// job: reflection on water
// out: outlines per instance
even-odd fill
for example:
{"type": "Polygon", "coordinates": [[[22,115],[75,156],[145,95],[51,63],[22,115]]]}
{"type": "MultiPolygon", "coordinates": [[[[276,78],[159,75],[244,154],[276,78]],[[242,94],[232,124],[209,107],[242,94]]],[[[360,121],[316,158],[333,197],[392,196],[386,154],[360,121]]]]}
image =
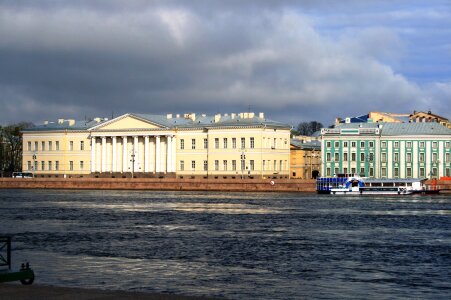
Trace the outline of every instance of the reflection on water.
{"type": "Polygon", "coordinates": [[[17,269],[22,259],[29,259],[37,274],[37,282],[58,285],[113,289],[136,290],[222,297],[236,299],[363,298],[367,299],[420,298],[446,298],[451,292],[451,219],[451,198],[447,195],[419,197],[336,197],[307,194],[294,194],[171,192],[89,191],[1,190],[0,232],[14,234],[14,262],[17,269]]]}

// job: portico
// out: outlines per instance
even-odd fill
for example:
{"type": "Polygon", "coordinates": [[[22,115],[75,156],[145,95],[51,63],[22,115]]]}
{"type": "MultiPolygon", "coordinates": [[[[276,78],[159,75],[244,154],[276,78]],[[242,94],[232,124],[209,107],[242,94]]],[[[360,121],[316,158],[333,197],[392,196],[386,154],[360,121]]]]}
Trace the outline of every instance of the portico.
{"type": "Polygon", "coordinates": [[[175,154],[176,136],[171,134],[141,134],[125,135],[121,133],[107,135],[103,133],[96,133],[92,132],[90,137],[91,141],[91,173],[123,173],[127,172],[146,173],[170,173],[176,171],[175,161],[176,162],[175,154]]]}

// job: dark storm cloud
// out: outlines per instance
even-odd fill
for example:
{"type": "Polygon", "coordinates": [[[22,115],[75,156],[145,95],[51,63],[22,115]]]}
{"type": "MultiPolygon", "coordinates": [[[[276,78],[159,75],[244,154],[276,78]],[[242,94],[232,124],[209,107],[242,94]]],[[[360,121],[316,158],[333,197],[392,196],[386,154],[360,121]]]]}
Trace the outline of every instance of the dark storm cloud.
{"type": "MultiPolygon", "coordinates": [[[[350,30],[347,25],[338,33],[331,34],[325,29],[335,16],[337,24],[344,24],[340,14],[365,10],[360,1],[347,1],[331,6],[329,1],[246,1],[174,1],[2,1],[0,7],[0,103],[4,109],[0,113],[2,123],[25,120],[36,121],[61,117],[80,118],[132,112],[153,113],[181,113],[190,111],[203,113],[228,112],[248,110],[265,111],[271,118],[294,124],[303,120],[318,120],[328,124],[338,115],[357,115],[373,110],[404,112],[426,108],[431,103],[441,108],[443,100],[450,95],[450,81],[431,81],[426,87],[422,87],[393,70],[402,64],[402,56],[408,47],[397,30],[379,26],[350,30]],[[325,34],[320,33],[321,23],[325,34]]],[[[378,11],[380,1],[371,1],[367,3],[374,9],[366,20],[374,18],[379,25],[385,8],[378,11]]],[[[405,1],[395,1],[393,5],[405,6],[405,1]]],[[[443,112],[451,113],[446,107],[443,112]]]]}

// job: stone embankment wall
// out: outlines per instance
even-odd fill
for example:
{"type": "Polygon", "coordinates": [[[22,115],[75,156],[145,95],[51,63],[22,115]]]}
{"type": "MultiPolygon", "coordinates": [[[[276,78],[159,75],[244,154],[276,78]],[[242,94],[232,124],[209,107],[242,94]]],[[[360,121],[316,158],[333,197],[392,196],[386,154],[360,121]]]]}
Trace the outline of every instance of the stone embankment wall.
{"type": "Polygon", "coordinates": [[[235,191],[277,192],[316,192],[315,180],[287,179],[269,179],[265,180],[251,179],[245,179],[241,180],[233,179],[175,179],[167,178],[161,179],[149,178],[67,178],[0,178],[0,189],[107,189],[130,190],[175,190],[198,191],[235,191]]]}

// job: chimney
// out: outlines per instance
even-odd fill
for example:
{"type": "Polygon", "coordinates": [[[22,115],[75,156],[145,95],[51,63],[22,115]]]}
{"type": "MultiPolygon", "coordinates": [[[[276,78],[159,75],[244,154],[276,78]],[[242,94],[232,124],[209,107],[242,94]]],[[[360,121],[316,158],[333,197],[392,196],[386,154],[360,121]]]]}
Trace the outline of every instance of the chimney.
{"type": "Polygon", "coordinates": [[[214,122],[216,123],[220,121],[221,117],[221,114],[216,114],[214,118],[214,122]]]}
{"type": "Polygon", "coordinates": [[[101,118],[99,117],[97,117],[93,119],[95,122],[100,123],[101,122],[101,118]]]}
{"type": "Polygon", "coordinates": [[[350,122],[351,124],[351,118],[348,117],[345,119],[345,123],[349,124],[350,122]]]}
{"type": "Polygon", "coordinates": [[[71,126],[75,125],[75,120],[73,119],[69,119],[67,120],[69,124],[69,126],[71,126]]]}
{"type": "Polygon", "coordinates": [[[167,119],[172,119],[172,114],[167,114],[167,119]]]}
{"type": "Polygon", "coordinates": [[[44,122],[44,125],[48,125],[49,123],[48,119],[47,121],[46,119],[44,122]]]}
{"type": "Polygon", "coordinates": [[[231,113],[231,119],[235,119],[236,115],[235,113],[231,113]]]}
{"type": "Polygon", "coordinates": [[[340,117],[336,117],[335,122],[336,125],[340,124],[342,120],[340,117]]]}
{"type": "Polygon", "coordinates": [[[180,114],[176,114],[176,118],[180,118],[180,114]]]}
{"type": "Polygon", "coordinates": [[[190,119],[194,122],[196,118],[196,114],[195,113],[191,113],[190,115],[190,119]]]}
{"type": "Polygon", "coordinates": [[[64,123],[64,119],[58,119],[58,124],[63,124],[64,123]]]}
{"type": "Polygon", "coordinates": [[[259,118],[262,119],[264,119],[264,113],[262,112],[259,113],[259,118]]]}

